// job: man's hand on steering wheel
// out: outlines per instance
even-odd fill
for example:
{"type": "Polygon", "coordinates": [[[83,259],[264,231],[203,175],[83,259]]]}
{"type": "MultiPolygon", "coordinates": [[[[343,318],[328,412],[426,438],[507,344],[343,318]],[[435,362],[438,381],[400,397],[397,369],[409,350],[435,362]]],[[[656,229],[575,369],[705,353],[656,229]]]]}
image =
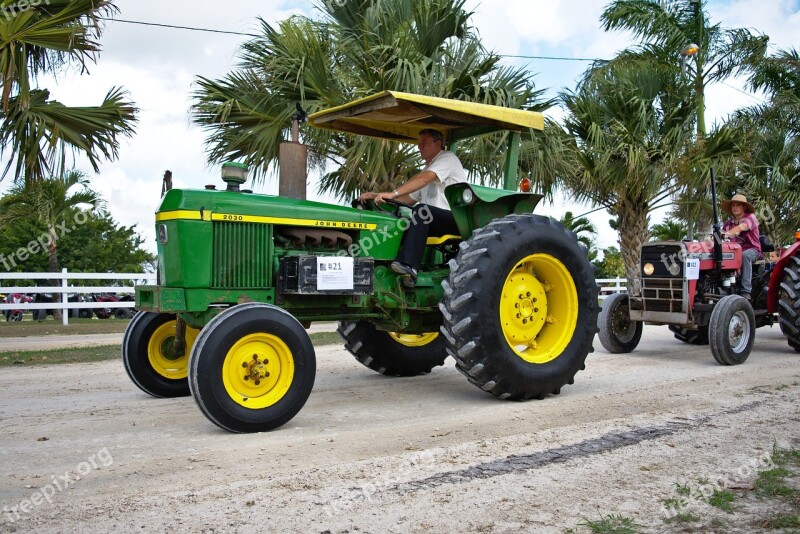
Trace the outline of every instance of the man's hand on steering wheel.
{"type": "Polygon", "coordinates": [[[390,203],[395,203],[393,201],[397,198],[395,192],[383,192],[379,193],[373,192],[366,192],[361,194],[359,198],[359,202],[363,204],[366,201],[373,201],[378,205],[389,202],[390,203]]]}

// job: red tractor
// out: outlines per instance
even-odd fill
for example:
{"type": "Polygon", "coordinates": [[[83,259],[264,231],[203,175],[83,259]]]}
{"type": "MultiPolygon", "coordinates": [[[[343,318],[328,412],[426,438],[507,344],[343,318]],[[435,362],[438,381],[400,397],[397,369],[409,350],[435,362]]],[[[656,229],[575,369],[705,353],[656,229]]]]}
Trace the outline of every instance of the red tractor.
{"type": "MultiPolygon", "coordinates": [[[[643,323],[669,326],[678,340],[693,344],[709,344],[714,358],[722,365],[741,364],[748,358],[753,345],[756,328],[778,322],[791,347],[800,353],[800,232],[794,234],[797,240],[792,246],[784,248],[776,262],[760,261],[753,265],[752,302],[739,295],[742,252],[740,244],[720,241],[716,230],[714,242],[672,241],[645,244],[641,249],[640,278],[635,279],[627,294],[615,294],[606,299],[598,319],[600,342],[611,353],[628,353],[635,349],[641,339],[643,323]]],[[[765,256],[774,249],[762,235],[762,250],[765,256]]]]}

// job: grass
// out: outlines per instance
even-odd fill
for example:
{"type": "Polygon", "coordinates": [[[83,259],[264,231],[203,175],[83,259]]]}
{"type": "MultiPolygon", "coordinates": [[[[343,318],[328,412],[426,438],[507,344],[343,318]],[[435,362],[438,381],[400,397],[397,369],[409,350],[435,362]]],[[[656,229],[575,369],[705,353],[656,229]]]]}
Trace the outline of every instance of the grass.
{"type": "Polygon", "coordinates": [[[97,334],[123,333],[130,320],[119,320],[114,318],[104,319],[87,319],[69,318],[69,326],[65,326],[59,321],[55,321],[50,315],[45,321],[39,322],[28,320],[30,316],[26,315],[25,319],[20,322],[7,322],[0,317],[0,338],[19,337],[38,337],[48,335],[74,335],[97,334]]]}
{"type": "Polygon", "coordinates": [[[691,489],[688,482],[683,484],[681,484],[677,482],[675,482],[675,484],[676,490],[679,495],[688,496],[691,494],[691,489]]]}
{"type": "Polygon", "coordinates": [[[586,520],[578,525],[586,527],[593,532],[600,534],[635,534],[639,525],[635,524],[632,519],[618,514],[611,514],[604,516],[601,514],[600,520],[596,521],[586,520]]]}
{"type": "Polygon", "coordinates": [[[776,514],[769,517],[763,527],[773,529],[796,529],[800,528],[800,517],[796,514],[776,514]]]}
{"type": "MultiPolygon", "coordinates": [[[[734,515],[729,520],[722,517],[714,517],[709,521],[687,510],[687,497],[695,495],[689,483],[680,484],[676,482],[674,486],[679,496],[662,500],[668,517],[663,520],[667,523],[696,523],[692,526],[685,525],[681,528],[696,531],[724,531],[730,529],[732,524],[742,522],[741,514],[753,516],[753,507],[759,508],[762,512],[757,512],[752,524],[758,530],[768,529],[794,533],[800,531],[800,491],[797,487],[797,481],[800,471],[800,449],[785,449],[774,445],[772,451],[770,468],[758,472],[752,488],[753,492],[733,490],[723,488],[715,490],[707,499],[698,490],[694,503],[694,507],[704,501],[707,505],[734,515]]],[[[706,477],[697,479],[699,487],[710,483],[706,477]]],[[[608,532],[601,529],[595,532],[608,532]]]]}
{"type": "Polygon", "coordinates": [[[0,367],[16,365],[23,365],[30,366],[34,365],[51,364],[82,363],[102,361],[120,357],[120,346],[102,346],[71,348],[40,351],[22,351],[0,352],[0,367]]]}
{"type": "Polygon", "coordinates": [[[783,467],[778,467],[773,469],[759,473],[755,486],[756,491],[761,495],[789,497],[794,496],[797,492],[797,490],[788,486],[784,483],[786,478],[793,474],[783,467]]]}
{"type": "Polygon", "coordinates": [[[734,512],[734,507],[733,503],[736,497],[736,495],[731,491],[723,489],[724,490],[715,490],[708,500],[710,505],[729,513],[734,512]]]}
{"type": "MultiPolygon", "coordinates": [[[[19,365],[25,365],[30,366],[48,364],[46,365],[76,363],[84,363],[108,360],[120,357],[120,345],[106,345],[104,346],[82,347],[33,351],[16,351],[2,352],[2,346],[0,346],[0,367],[19,365]]],[[[344,342],[337,332],[319,332],[310,334],[312,344],[316,347],[327,345],[340,345],[344,342]]]]}
{"type": "Polygon", "coordinates": [[[691,523],[700,521],[701,517],[690,512],[681,512],[676,514],[675,519],[680,522],[685,523],[691,523]]]}

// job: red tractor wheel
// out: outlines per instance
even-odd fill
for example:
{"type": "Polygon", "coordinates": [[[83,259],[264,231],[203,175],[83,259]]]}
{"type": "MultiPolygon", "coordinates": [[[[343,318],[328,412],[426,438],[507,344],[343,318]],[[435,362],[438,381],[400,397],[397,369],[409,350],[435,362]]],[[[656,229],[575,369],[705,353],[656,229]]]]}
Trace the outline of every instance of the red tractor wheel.
{"type": "Polygon", "coordinates": [[[800,257],[796,255],[790,258],[783,271],[780,285],[779,296],[779,318],[781,330],[787,336],[789,345],[796,351],[800,353],[800,257]]]}

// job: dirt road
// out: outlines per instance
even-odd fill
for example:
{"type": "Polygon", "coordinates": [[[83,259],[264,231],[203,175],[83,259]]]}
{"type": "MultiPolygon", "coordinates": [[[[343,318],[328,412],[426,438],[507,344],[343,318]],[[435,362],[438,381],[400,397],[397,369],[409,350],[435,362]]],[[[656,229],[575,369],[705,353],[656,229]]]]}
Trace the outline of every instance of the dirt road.
{"type": "MultiPolygon", "coordinates": [[[[318,348],[318,379],[308,403],[296,418],[276,432],[239,436],[219,430],[203,417],[191,398],[160,400],[147,397],[128,381],[120,361],[59,366],[0,369],[0,506],[4,506],[0,531],[271,532],[564,532],[611,513],[629,518],[644,532],[676,531],[681,525],[665,522],[665,500],[676,497],[676,483],[697,486],[722,478],[724,487],[747,489],[758,471],[768,464],[773,446],[800,448],[800,355],[789,348],[777,327],[757,332],[757,348],[744,365],[726,368],[715,363],[707,348],[681,344],[664,328],[646,327],[644,341],[632,355],[610,355],[598,347],[573,385],[564,388],[561,395],[526,403],[499,401],[475,388],[450,363],[426,376],[394,380],[372,373],[338,347],[318,348]]],[[[692,496],[686,506],[701,518],[699,530],[752,532],[775,503],[751,500],[729,515],[692,496]]]]}

